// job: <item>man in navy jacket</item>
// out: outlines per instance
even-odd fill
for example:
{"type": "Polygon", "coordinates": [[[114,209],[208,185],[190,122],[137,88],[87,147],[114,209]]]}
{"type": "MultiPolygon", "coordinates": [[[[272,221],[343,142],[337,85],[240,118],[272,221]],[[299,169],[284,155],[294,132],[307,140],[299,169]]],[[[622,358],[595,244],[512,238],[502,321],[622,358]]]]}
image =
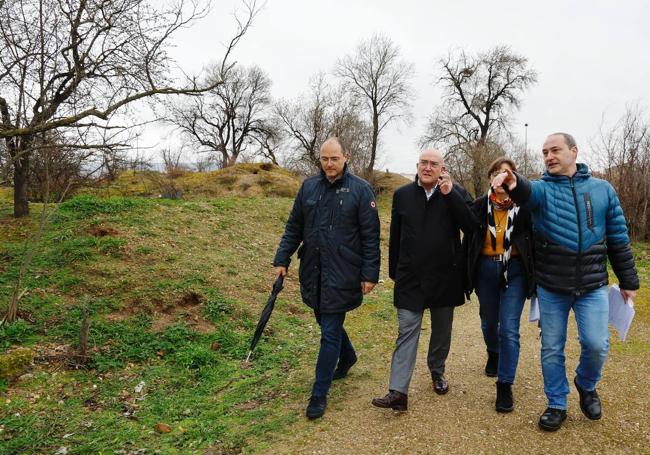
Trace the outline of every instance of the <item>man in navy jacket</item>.
{"type": "Polygon", "coordinates": [[[535,250],[535,269],[542,335],[541,362],[548,407],[539,420],[539,426],[546,431],[556,431],[565,419],[569,385],[566,377],[564,348],[566,341],[568,314],[572,308],[576,317],[581,347],[581,355],[574,382],[580,397],[581,411],[591,420],[601,419],[601,403],[596,389],[609,348],[607,284],[608,284],[607,258],[616,274],[624,298],[634,298],[639,285],[625,219],[616,193],[608,182],[592,177],[586,165],[576,162],[578,150],[574,137],[565,133],[556,133],[549,136],[543,146],[544,161],[547,169],[541,180],[531,182],[519,174],[505,172],[493,180],[493,186],[504,185],[515,202],[529,207],[533,219],[535,250]]]}
{"type": "Polygon", "coordinates": [[[292,255],[298,248],[300,289],[304,303],[313,309],[321,330],[321,341],[312,393],[306,412],[307,418],[318,418],[324,414],[327,396],[332,380],[344,377],[358,358],[343,325],[346,313],[362,304],[363,295],[369,293],[378,281],[380,263],[379,232],[380,227],[376,203],[372,188],[366,181],[350,173],[347,167],[348,152],[337,137],[332,137],[325,141],[320,148],[321,173],[304,181],[297,195],[273,263],[278,275],[286,276],[292,255]]]}

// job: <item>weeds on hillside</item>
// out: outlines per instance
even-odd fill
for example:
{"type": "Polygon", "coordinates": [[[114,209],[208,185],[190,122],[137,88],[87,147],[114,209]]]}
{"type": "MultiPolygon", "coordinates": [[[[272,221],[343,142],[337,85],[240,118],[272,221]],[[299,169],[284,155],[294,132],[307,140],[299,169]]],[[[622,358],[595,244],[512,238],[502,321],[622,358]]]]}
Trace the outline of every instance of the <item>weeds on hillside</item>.
{"type": "MultiPolygon", "coordinates": [[[[236,453],[252,439],[296,419],[292,409],[275,405],[291,396],[305,394],[306,382],[289,378],[299,364],[310,325],[300,315],[301,307],[294,304],[293,316],[277,311],[251,365],[242,365],[257,318],[256,299],[261,308],[267,288],[260,277],[266,264],[259,261],[260,252],[277,239],[276,215],[263,210],[267,200],[194,202],[79,196],[63,203],[43,236],[42,245],[23,284],[29,289],[21,303],[19,320],[0,329],[0,356],[19,344],[35,351],[35,366],[25,378],[0,381],[3,405],[0,411],[0,453],[45,452],[67,447],[76,452],[153,449],[166,453],[186,453],[206,447],[236,453]],[[84,314],[89,318],[87,361],[83,368],[68,359],[78,351],[84,314]],[[170,425],[171,433],[157,433],[154,428],[159,423],[170,425]],[[226,223],[230,217],[252,217],[246,221],[226,223]],[[242,223],[253,226],[243,232],[242,223]],[[239,242],[228,243],[233,235],[239,242]]],[[[0,271],[0,299],[5,299],[19,266],[21,225],[14,224],[0,248],[4,264],[0,271]]],[[[273,201],[286,217],[291,201],[273,201]]]]}

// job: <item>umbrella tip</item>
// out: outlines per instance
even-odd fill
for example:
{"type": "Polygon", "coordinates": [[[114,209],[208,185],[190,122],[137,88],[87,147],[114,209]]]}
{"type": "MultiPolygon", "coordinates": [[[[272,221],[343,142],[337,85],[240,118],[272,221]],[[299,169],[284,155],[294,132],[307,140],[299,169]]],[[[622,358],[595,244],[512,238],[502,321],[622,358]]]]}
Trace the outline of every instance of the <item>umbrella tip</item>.
{"type": "Polygon", "coordinates": [[[252,354],[252,351],[249,351],[247,356],[245,360],[245,363],[249,363],[250,362],[250,358],[252,354]]]}

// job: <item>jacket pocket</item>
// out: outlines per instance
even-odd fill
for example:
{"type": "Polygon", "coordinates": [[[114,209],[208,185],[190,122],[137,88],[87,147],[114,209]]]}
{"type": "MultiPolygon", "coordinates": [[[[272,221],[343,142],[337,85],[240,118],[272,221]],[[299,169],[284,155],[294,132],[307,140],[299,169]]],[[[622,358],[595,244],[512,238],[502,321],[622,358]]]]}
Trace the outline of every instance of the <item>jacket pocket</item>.
{"type": "Polygon", "coordinates": [[[304,202],[303,207],[303,214],[305,222],[305,226],[310,227],[314,224],[314,220],[316,212],[317,202],[316,200],[311,200],[309,199],[304,202]]]}

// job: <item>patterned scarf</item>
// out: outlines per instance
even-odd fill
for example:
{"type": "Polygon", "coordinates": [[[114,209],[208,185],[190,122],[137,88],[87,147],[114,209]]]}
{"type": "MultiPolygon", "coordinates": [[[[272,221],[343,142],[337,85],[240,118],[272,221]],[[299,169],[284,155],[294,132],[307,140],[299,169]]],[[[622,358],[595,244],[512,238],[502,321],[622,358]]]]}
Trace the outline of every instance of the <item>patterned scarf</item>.
{"type": "Polygon", "coordinates": [[[488,218],[488,229],[490,236],[493,250],[496,250],[496,236],[495,209],[503,211],[507,209],[507,222],[505,230],[503,242],[504,252],[502,258],[502,264],[503,262],[501,281],[506,288],[508,287],[508,266],[512,251],[511,237],[517,215],[519,210],[519,206],[515,205],[510,198],[499,202],[491,187],[488,191],[488,208],[487,212],[488,218]]]}

